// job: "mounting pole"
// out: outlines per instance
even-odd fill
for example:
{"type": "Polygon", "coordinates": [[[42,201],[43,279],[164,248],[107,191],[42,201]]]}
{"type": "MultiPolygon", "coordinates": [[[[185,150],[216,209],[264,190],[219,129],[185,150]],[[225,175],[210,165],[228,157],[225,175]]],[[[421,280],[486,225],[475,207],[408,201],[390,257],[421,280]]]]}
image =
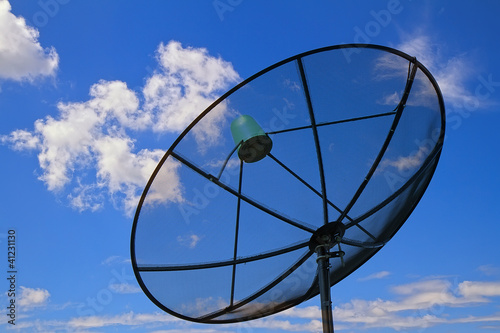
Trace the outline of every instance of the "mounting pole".
{"type": "Polygon", "coordinates": [[[316,261],[318,265],[318,284],[320,296],[323,329],[323,333],[334,333],[333,314],[330,286],[331,288],[330,277],[330,258],[339,257],[344,264],[343,257],[345,253],[340,248],[340,243],[345,232],[345,226],[340,222],[331,222],[324,225],[314,232],[309,242],[309,248],[318,254],[316,261]],[[330,249],[336,245],[339,247],[338,251],[330,252],[330,249]]]}
{"type": "Polygon", "coordinates": [[[323,331],[325,333],[333,333],[334,331],[332,302],[331,301],[330,279],[329,268],[330,267],[328,249],[328,245],[320,245],[316,247],[318,270],[318,281],[320,294],[323,331]]]}

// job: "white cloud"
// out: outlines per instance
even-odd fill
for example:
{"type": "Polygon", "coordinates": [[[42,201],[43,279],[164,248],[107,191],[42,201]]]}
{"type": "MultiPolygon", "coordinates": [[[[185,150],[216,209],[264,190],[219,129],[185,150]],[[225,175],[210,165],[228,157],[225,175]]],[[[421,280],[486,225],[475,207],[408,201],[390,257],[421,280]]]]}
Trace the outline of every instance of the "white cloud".
{"type": "MultiPolygon", "coordinates": [[[[392,291],[400,297],[396,300],[365,300],[355,299],[348,303],[335,307],[334,314],[336,320],[345,324],[349,323],[358,327],[365,328],[388,327],[398,330],[413,328],[423,328],[443,324],[490,321],[485,317],[472,317],[449,319],[444,312],[446,308],[457,307],[475,306],[489,301],[486,297],[498,296],[500,292],[499,282],[474,282],[466,281],[458,284],[458,294],[454,294],[453,285],[450,281],[439,279],[425,280],[393,287],[392,291]]],[[[495,315],[496,321],[500,318],[495,315]]]]}
{"type": "Polygon", "coordinates": [[[96,184],[82,184],[78,178],[77,185],[67,197],[69,202],[69,205],[80,212],[87,211],[94,212],[100,210],[103,206],[103,195],[99,191],[100,187],[96,184]]]}
{"type": "Polygon", "coordinates": [[[429,149],[425,146],[421,146],[418,150],[411,153],[407,156],[401,156],[397,158],[393,159],[389,159],[387,158],[383,160],[380,164],[377,170],[377,174],[383,171],[389,166],[396,168],[400,173],[415,169],[418,167],[420,167],[429,153],[429,149]]]}
{"type": "Polygon", "coordinates": [[[465,281],[460,283],[458,288],[460,293],[467,298],[474,298],[479,297],[477,298],[487,297],[500,296],[500,282],[485,282],[469,281],[465,281]]]}
{"type": "MultiPolygon", "coordinates": [[[[179,132],[183,130],[223,92],[231,83],[235,83],[241,79],[230,64],[222,59],[209,56],[207,50],[202,48],[183,48],[179,42],[171,41],[167,45],[161,44],[157,51],[157,58],[161,66],[161,71],[157,72],[148,79],[143,91],[145,99],[144,108],[155,115],[153,130],[159,132],[179,132]]],[[[202,145],[215,143],[219,137],[220,126],[225,120],[228,110],[223,103],[218,108],[213,110],[206,118],[193,129],[197,142],[202,145]]]]}
{"type": "Polygon", "coordinates": [[[67,325],[72,328],[77,328],[81,329],[86,328],[95,328],[118,325],[141,327],[142,326],[153,323],[159,324],[160,323],[169,323],[179,321],[179,319],[165,313],[143,314],[130,312],[124,314],[112,316],[90,316],[74,318],[68,321],[67,325]]]}
{"type": "Polygon", "coordinates": [[[58,66],[59,60],[59,56],[54,48],[43,48],[38,41],[39,33],[36,29],[27,25],[23,17],[17,17],[11,13],[11,7],[8,0],[0,0],[0,79],[10,79],[20,81],[24,80],[31,81],[39,77],[46,76],[54,76],[58,66]]]}
{"type": "Polygon", "coordinates": [[[306,307],[294,307],[286,310],[281,313],[280,315],[290,317],[302,318],[315,319],[321,319],[321,311],[319,307],[317,306],[310,306],[306,307]]]}
{"type": "Polygon", "coordinates": [[[95,147],[97,158],[97,175],[101,182],[106,182],[110,192],[114,193],[119,191],[126,192],[128,189],[123,186],[132,185],[136,185],[141,183],[145,177],[141,174],[145,163],[148,163],[151,156],[157,160],[163,155],[161,152],[153,153],[155,152],[144,151],[134,154],[131,152],[133,145],[132,141],[129,137],[113,136],[104,136],[96,140],[95,147]]]}
{"type": "MultiPolygon", "coordinates": [[[[500,281],[473,281],[453,282],[443,279],[430,279],[394,286],[391,290],[396,294],[393,299],[378,299],[372,300],[354,299],[349,302],[335,306],[333,315],[336,330],[360,330],[386,328],[398,330],[427,328],[440,325],[447,328],[451,325],[472,323],[481,324],[485,326],[500,322],[500,313],[484,314],[480,316],[460,315],[468,311],[461,311],[455,314],[449,310],[456,307],[477,307],[500,295],[500,281]]],[[[164,313],[139,313],[130,312],[116,315],[90,316],[74,318],[64,321],[42,321],[30,322],[25,319],[22,323],[24,328],[40,327],[48,331],[68,327],[79,330],[102,328],[110,326],[141,327],[148,325],[160,332],[205,332],[205,327],[199,328],[194,324],[176,318],[164,313]]],[[[318,305],[304,307],[298,306],[268,317],[242,323],[225,325],[217,331],[225,332],[242,331],[246,330],[260,332],[260,329],[268,331],[311,332],[321,331],[321,311],[318,305]]],[[[196,300],[195,308],[206,312],[207,307],[213,306],[219,308],[226,305],[222,299],[209,298],[196,300]]],[[[135,286],[124,284],[110,285],[112,291],[124,293],[135,291],[135,286]]]]}
{"type": "Polygon", "coordinates": [[[398,105],[401,99],[401,98],[398,93],[398,92],[395,91],[394,93],[384,96],[379,100],[376,102],[382,105],[398,105]]]}
{"type": "Polygon", "coordinates": [[[177,241],[183,246],[187,247],[191,249],[194,249],[201,240],[204,237],[195,234],[192,234],[184,236],[179,236],[177,237],[177,241]]]}
{"type": "Polygon", "coordinates": [[[21,291],[18,302],[21,307],[29,308],[40,307],[45,306],[50,296],[49,290],[38,288],[31,288],[20,286],[21,291]]]}
{"type": "MultiPolygon", "coordinates": [[[[67,196],[70,206],[80,211],[88,210],[93,211],[101,209],[107,195],[115,206],[131,217],[139,200],[141,192],[167,147],[159,149],[137,149],[133,136],[139,131],[146,131],[178,134],[231,84],[240,79],[231,64],[221,59],[209,55],[207,50],[202,48],[183,48],[180,43],[172,41],[165,45],[161,43],[156,53],[160,69],[147,79],[143,92],[144,102],[142,106],[135,91],[130,90],[125,82],[102,80],[90,87],[89,100],[80,102],[60,102],[57,106],[58,115],[36,120],[34,131],[18,130],[0,137],[0,142],[16,150],[37,150],[41,173],[39,179],[45,183],[48,190],[59,193],[70,187],[67,196]]],[[[171,202],[183,202],[182,187],[178,174],[181,163],[168,159],[159,171],[147,196],[146,205],[171,202]]],[[[209,145],[217,143],[221,126],[226,120],[228,109],[222,106],[210,113],[193,131],[201,151],[209,145]]]]}
{"type": "MultiPolygon", "coordinates": [[[[50,116],[36,121],[33,135],[37,135],[41,148],[38,157],[43,173],[39,178],[46,183],[49,190],[54,191],[60,190],[71,181],[73,171],[79,167],[86,166],[93,162],[101,149],[100,145],[112,139],[115,144],[120,141],[131,149],[131,140],[123,133],[125,128],[143,126],[144,121],[138,108],[138,100],[134,93],[126,87],[125,83],[118,81],[101,81],[90,88],[91,99],[87,102],[65,103],[58,103],[59,116],[57,119],[50,116]]],[[[107,170],[103,170],[104,175],[107,170]]]]}
{"type": "Polygon", "coordinates": [[[151,125],[151,115],[139,109],[139,101],[135,92],[127,88],[126,83],[119,81],[105,81],[101,80],[98,84],[94,84],[90,90],[90,95],[94,98],[87,103],[93,110],[99,110],[102,115],[118,121],[122,128],[129,128],[138,130],[145,129],[151,125]]]}
{"type": "Polygon", "coordinates": [[[16,130],[5,136],[0,136],[0,141],[4,144],[9,144],[12,149],[17,151],[26,150],[32,150],[40,148],[40,140],[37,136],[32,134],[32,133],[25,130],[16,130]]]}
{"type": "Polygon", "coordinates": [[[500,267],[498,267],[494,265],[489,264],[487,265],[482,265],[477,268],[477,269],[485,275],[488,276],[496,276],[500,275],[500,267]]]}
{"type": "Polygon", "coordinates": [[[395,286],[391,289],[396,293],[400,295],[411,295],[420,293],[425,292],[436,292],[445,291],[449,289],[451,284],[449,281],[445,280],[437,279],[431,280],[424,280],[406,284],[395,286]]]}
{"type": "MultiPolygon", "coordinates": [[[[442,46],[427,35],[421,33],[414,35],[403,35],[403,42],[394,47],[414,57],[428,69],[439,85],[448,112],[459,109],[474,109],[488,107],[488,102],[476,95],[476,93],[467,87],[475,77],[474,64],[466,54],[458,54],[447,58],[442,46]]],[[[381,80],[407,74],[408,68],[400,58],[389,55],[378,58],[375,68],[376,78],[381,80]]],[[[408,101],[407,105],[427,105],[436,101],[428,97],[437,95],[423,75],[417,76],[412,89],[411,97],[408,101]]],[[[397,105],[400,101],[402,90],[381,97],[377,102],[384,105],[397,105]]],[[[437,105],[429,105],[435,107],[437,105]]]]}
{"type": "Polygon", "coordinates": [[[447,59],[444,58],[442,49],[438,43],[432,41],[431,37],[424,35],[418,35],[411,37],[405,38],[406,41],[397,46],[397,48],[408,54],[417,58],[431,73],[435,78],[438,83],[441,90],[447,107],[454,109],[460,109],[472,105],[480,106],[485,104],[467,88],[467,84],[471,79],[474,72],[473,64],[470,62],[465,54],[459,54],[447,59]]]}
{"type": "MultiPolygon", "coordinates": [[[[137,204],[138,200],[138,190],[145,185],[155,167],[164,153],[162,150],[149,151],[145,149],[136,153],[132,153],[134,146],[132,141],[129,137],[108,136],[104,136],[95,141],[95,148],[97,167],[97,176],[101,186],[105,186],[112,196],[116,193],[125,195],[123,202],[123,208],[128,215],[131,215],[137,204]]],[[[180,194],[179,189],[180,184],[177,175],[173,173],[169,173],[166,181],[168,185],[161,198],[164,200],[179,201],[180,194]]]]}
{"type": "Polygon", "coordinates": [[[103,265],[110,266],[111,266],[115,264],[123,264],[127,263],[128,265],[131,261],[130,258],[125,258],[121,256],[113,255],[108,257],[100,263],[103,265]]]}
{"type": "Polygon", "coordinates": [[[387,271],[382,271],[374,273],[362,278],[359,278],[358,281],[366,281],[376,279],[382,279],[390,275],[391,273],[387,271]]]}
{"type": "MultiPolygon", "coordinates": [[[[225,166],[224,170],[230,170],[231,174],[235,174],[237,175],[239,173],[238,168],[240,165],[241,160],[237,157],[231,157],[227,162],[225,166]]],[[[221,171],[220,170],[226,161],[221,159],[217,160],[215,159],[210,161],[204,166],[216,169],[217,171],[221,171]]]]}
{"type": "MultiPolygon", "coordinates": [[[[267,332],[268,331],[287,332],[322,332],[322,321],[315,319],[311,320],[305,323],[293,323],[288,320],[283,320],[277,319],[279,315],[275,316],[251,321],[242,325],[237,326],[241,328],[237,331],[243,331],[246,329],[250,331],[257,329],[263,329],[267,332]],[[245,329],[241,329],[242,326],[245,329]]],[[[335,325],[336,330],[343,329],[339,325],[335,325]]]]}
{"type": "Polygon", "coordinates": [[[178,203],[184,202],[184,198],[182,194],[183,189],[177,169],[182,165],[180,163],[171,159],[167,159],[159,170],[155,177],[155,181],[151,186],[148,192],[144,205],[148,206],[160,203],[166,203],[170,201],[178,203]]]}
{"type": "Polygon", "coordinates": [[[140,287],[131,284],[125,283],[120,283],[118,284],[111,284],[109,285],[109,289],[115,293],[122,294],[138,293],[142,291],[140,287]]]}
{"type": "Polygon", "coordinates": [[[233,331],[227,331],[219,329],[211,328],[189,328],[185,327],[187,328],[177,329],[172,329],[155,331],[151,331],[151,333],[208,333],[229,332],[233,333],[233,331]]]}
{"type": "MultiPolygon", "coordinates": [[[[115,202],[127,215],[131,215],[137,203],[141,191],[164,152],[163,150],[149,150],[145,149],[135,152],[134,140],[126,133],[127,129],[138,130],[151,126],[150,115],[140,110],[138,99],[133,91],[129,90],[123,81],[101,81],[90,88],[90,98],[87,102],[58,103],[59,117],[48,116],[35,122],[35,130],[31,132],[19,130],[1,138],[3,143],[10,144],[13,149],[21,150],[34,149],[39,150],[38,157],[42,173],[39,179],[45,183],[50,191],[58,192],[73,181],[74,186],[68,195],[70,205],[80,211],[87,210],[96,211],[103,206],[103,194],[108,193],[115,202]],[[95,168],[95,183],[84,183],[80,174],[95,168]]],[[[180,195],[178,183],[173,175],[169,174],[166,181],[170,184],[170,192],[163,191],[164,200],[177,200],[180,195]]]]}

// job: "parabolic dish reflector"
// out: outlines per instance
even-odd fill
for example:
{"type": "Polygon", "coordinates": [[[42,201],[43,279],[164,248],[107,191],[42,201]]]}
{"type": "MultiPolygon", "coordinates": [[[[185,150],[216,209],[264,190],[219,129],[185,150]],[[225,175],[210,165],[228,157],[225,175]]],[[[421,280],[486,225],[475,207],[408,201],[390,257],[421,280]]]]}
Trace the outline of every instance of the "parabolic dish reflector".
{"type": "Polygon", "coordinates": [[[444,139],[445,116],[443,99],[436,81],[425,67],[413,57],[394,49],[374,45],[350,44],[318,49],[289,58],[258,73],[234,87],[211,105],[183,132],[162,158],[146,187],[139,204],[132,229],[131,254],[134,272],[144,292],[158,306],[169,313],[187,320],[208,323],[229,323],[259,318],[290,308],[318,294],[318,266],[311,238],[319,228],[334,222],[343,224],[345,231],[335,249],[344,256],[330,261],[330,285],[336,284],[358,268],[385,245],[404,223],[424,193],[436,168],[444,139]],[[248,116],[259,135],[252,139],[268,149],[256,159],[245,162],[239,158],[244,142],[234,142],[230,124],[243,115],[248,116]]]}

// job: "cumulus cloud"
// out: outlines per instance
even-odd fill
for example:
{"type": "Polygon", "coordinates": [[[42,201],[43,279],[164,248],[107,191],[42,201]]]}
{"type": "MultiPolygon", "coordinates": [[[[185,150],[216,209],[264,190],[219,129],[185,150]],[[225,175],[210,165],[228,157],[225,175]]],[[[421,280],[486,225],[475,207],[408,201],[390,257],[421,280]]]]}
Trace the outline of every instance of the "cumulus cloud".
{"type": "Polygon", "coordinates": [[[59,57],[56,51],[53,47],[49,48],[43,48],[38,41],[39,33],[36,29],[27,25],[25,19],[21,17],[17,17],[11,13],[11,6],[8,0],[0,0],[0,79],[9,79],[17,81],[32,81],[39,77],[48,76],[54,76],[58,67],[59,57]]]}
{"type": "Polygon", "coordinates": [[[5,136],[0,136],[0,141],[4,144],[10,144],[12,149],[17,151],[28,150],[32,150],[36,149],[40,147],[40,143],[39,138],[32,133],[25,130],[16,130],[5,136]]]}
{"type": "Polygon", "coordinates": [[[30,288],[22,286],[20,288],[21,292],[19,298],[19,305],[22,307],[29,308],[40,307],[45,306],[51,294],[46,289],[36,288],[30,288]]]}
{"type": "MultiPolygon", "coordinates": [[[[178,42],[172,41],[158,46],[157,57],[159,68],[147,80],[142,93],[128,89],[126,82],[101,80],[90,87],[89,100],[77,102],[61,102],[57,104],[58,115],[36,120],[33,132],[21,129],[0,137],[0,142],[16,150],[29,150],[37,152],[41,172],[39,179],[44,182],[50,191],[61,193],[66,189],[69,205],[80,211],[88,210],[93,211],[101,209],[107,196],[116,207],[131,216],[138,202],[141,192],[166,149],[139,149],[133,136],[141,132],[178,134],[231,84],[240,79],[231,64],[218,57],[209,56],[207,49],[184,47],[178,42]]],[[[169,202],[183,202],[182,187],[178,174],[179,162],[167,160],[159,171],[148,194],[146,205],[169,202]]],[[[194,130],[196,139],[202,147],[217,142],[220,126],[226,119],[227,108],[221,107],[204,119],[203,123],[194,130]]]]}
{"type": "Polygon", "coordinates": [[[207,50],[203,48],[183,48],[179,42],[172,41],[166,45],[161,43],[157,51],[157,59],[160,65],[160,70],[153,74],[147,81],[143,91],[145,102],[144,108],[157,116],[153,129],[157,131],[180,132],[189,124],[218,97],[221,90],[227,88],[228,84],[236,82],[240,79],[231,64],[222,59],[209,56],[207,50]]]}
{"type": "MultiPolygon", "coordinates": [[[[123,208],[128,215],[131,215],[137,204],[139,196],[137,190],[145,185],[156,165],[165,152],[161,150],[156,150],[152,151],[145,149],[141,150],[137,153],[132,152],[134,147],[132,139],[127,137],[105,136],[96,141],[95,147],[97,167],[97,176],[102,186],[106,187],[111,195],[124,196],[123,203],[123,208]]],[[[168,173],[164,182],[166,186],[161,196],[161,200],[180,201],[180,185],[178,177],[173,168],[163,167],[168,173]]],[[[158,182],[162,177],[160,176],[158,182]]]]}
{"type": "MultiPolygon", "coordinates": [[[[180,132],[188,125],[219,96],[220,92],[227,88],[229,83],[235,83],[241,79],[230,63],[222,59],[209,56],[207,50],[203,48],[183,48],[179,42],[171,41],[167,45],[161,44],[157,51],[157,58],[161,70],[156,72],[147,81],[143,91],[145,102],[144,108],[155,115],[153,130],[159,132],[180,132]]],[[[220,135],[219,130],[226,117],[225,113],[229,110],[222,104],[218,108],[212,111],[203,122],[199,123],[193,130],[200,147],[208,141],[208,144],[216,142],[220,135]]]]}

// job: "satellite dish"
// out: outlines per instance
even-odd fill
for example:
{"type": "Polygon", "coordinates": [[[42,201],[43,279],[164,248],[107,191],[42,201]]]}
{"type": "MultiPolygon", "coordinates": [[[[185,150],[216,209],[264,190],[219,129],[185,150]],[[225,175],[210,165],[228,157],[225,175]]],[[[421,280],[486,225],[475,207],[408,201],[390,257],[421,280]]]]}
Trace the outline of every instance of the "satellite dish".
{"type": "Polygon", "coordinates": [[[208,107],[179,137],[164,155],[147,184],[136,211],[131,238],[131,255],[134,272],[143,291],[161,309],[182,319],[203,323],[232,323],[263,317],[289,308],[320,294],[324,332],[333,332],[333,324],[330,288],[361,266],[390,240],[407,219],[427,188],[438,162],[444,139],[445,115],[443,99],[436,81],[425,67],[413,57],[394,49],[375,45],[349,44],[316,49],[284,60],[263,70],[237,85],[208,107]]]}

